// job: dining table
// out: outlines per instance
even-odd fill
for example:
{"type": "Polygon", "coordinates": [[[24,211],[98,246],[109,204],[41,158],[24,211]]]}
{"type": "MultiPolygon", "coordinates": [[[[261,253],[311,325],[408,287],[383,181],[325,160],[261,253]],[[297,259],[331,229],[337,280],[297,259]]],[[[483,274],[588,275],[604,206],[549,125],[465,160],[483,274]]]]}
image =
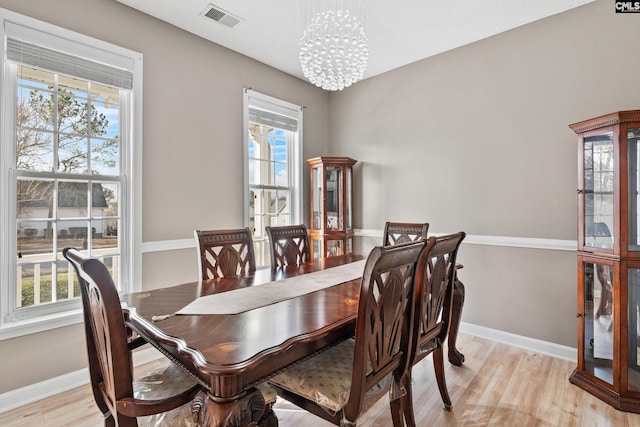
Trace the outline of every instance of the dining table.
{"type": "MultiPolygon", "coordinates": [[[[346,254],[273,269],[260,269],[249,275],[204,280],[122,295],[121,299],[126,325],[174,362],[185,368],[203,388],[192,404],[192,411],[199,425],[214,426],[277,425],[277,418],[256,387],[291,366],[309,358],[354,335],[361,281],[365,260],[361,255],[346,254]]],[[[464,295],[457,286],[454,294],[451,327],[457,328],[449,338],[449,361],[457,365],[462,364],[465,357],[454,348],[464,295]]]]}

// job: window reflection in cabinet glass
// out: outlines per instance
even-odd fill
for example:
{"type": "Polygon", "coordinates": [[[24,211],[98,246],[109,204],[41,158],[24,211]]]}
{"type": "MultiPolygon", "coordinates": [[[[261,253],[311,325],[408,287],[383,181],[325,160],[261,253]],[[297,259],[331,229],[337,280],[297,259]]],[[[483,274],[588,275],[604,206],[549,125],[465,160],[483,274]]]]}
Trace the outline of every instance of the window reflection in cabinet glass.
{"type": "Polygon", "coordinates": [[[611,267],[603,264],[588,262],[584,262],[584,291],[585,295],[583,312],[584,318],[584,371],[608,383],[613,384],[612,372],[613,366],[613,295],[611,267]]]}
{"type": "Polygon", "coordinates": [[[321,247],[321,241],[316,239],[313,239],[312,242],[313,246],[313,250],[314,258],[319,258],[323,256],[322,254],[321,247]]]}
{"type": "Polygon", "coordinates": [[[640,300],[640,269],[634,268],[628,269],[628,360],[628,387],[629,391],[640,392],[640,362],[639,358],[640,342],[640,308],[638,304],[640,300]]]}
{"type": "Polygon", "coordinates": [[[315,167],[312,171],[312,196],[313,198],[312,202],[313,206],[313,229],[320,229],[320,223],[322,216],[323,205],[321,197],[322,193],[322,180],[319,175],[320,175],[320,170],[315,167]]]}
{"type": "MultiPolygon", "coordinates": [[[[352,173],[351,169],[346,169],[346,200],[352,200],[352,191],[351,187],[352,183],[351,173],[352,173]]],[[[352,217],[351,204],[347,202],[346,207],[346,222],[347,220],[346,228],[351,230],[352,226],[352,217]]],[[[346,251],[351,252],[351,248],[346,251]]]]}
{"type": "Polygon", "coordinates": [[[336,256],[341,255],[344,253],[343,246],[343,242],[340,240],[330,240],[326,242],[327,248],[327,256],[336,256]]]}
{"type": "Polygon", "coordinates": [[[640,184],[640,129],[629,129],[627,137],[628,138],[629,190],[629,245],[628,249],[631,251],[640,251],[640,231],[638,226],[640,223],[639,217],[640,213],[640,198],[639,194],[640,184]]]}
{"type": "Polygon", "coordinates": [[[610,232],[613,228],[613,200],[614,170],[613,165],[614,159],[613,132],[601,134],[584,138],[584,180],[585,200],[584,204],[585,236],[585,245],[590,247],[607,248],[613,248],[613,243],[610,232]]]}
{"type": "Polygon", "coordinates": [[[328,167],[326,170],[327,177],[326,181],[327,213],[327,220],[326,229],[342,229],[342,205],[341,201],[343,188],[342,187],[342,175],[340,167],[328,167]]]}

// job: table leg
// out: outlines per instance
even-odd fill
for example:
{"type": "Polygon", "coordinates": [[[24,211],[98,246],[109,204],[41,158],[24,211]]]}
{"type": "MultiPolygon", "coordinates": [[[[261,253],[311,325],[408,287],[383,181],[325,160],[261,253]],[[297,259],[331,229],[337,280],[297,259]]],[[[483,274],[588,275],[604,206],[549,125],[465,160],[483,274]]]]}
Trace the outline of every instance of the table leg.
{"type": "Polygon", "coordinates": [[[448,335],[448,358],[450,363],[456,366],[461,366],[464,361],[464,355],[456,349],[456,343],[464,301],[465,293],[465,289],[463,283],[455,277],[452,303],[452,311],[448,335]]]}
{"type": "Polygon", "coordinates": [[[192,403],[191,407],[194,419],[198,427],[247,427],[251,426],[268,427],[278,427],[278,420],[270,404],[266,404],[260,391],[255,389],[239,400],[223,403],[214,401],[207,393],[202,391],[197,395],[192,403]]]}

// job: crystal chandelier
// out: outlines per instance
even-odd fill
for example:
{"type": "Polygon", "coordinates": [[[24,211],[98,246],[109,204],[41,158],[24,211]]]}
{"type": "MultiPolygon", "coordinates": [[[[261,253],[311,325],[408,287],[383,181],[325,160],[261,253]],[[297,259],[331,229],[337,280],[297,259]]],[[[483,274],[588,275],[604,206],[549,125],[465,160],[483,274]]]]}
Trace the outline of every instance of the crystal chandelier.
{"type": "Polygon", "coordinates": [[[367,65],[368,57],[367,41],[361,18],[362,13],[354,8],[359,0],[311,0],[312,4],[309,13],[310,19],[301,39],[300,59],[304,76],[313,84],[326,90],[336,91],[344,89],[362,78],[367,65]]]}

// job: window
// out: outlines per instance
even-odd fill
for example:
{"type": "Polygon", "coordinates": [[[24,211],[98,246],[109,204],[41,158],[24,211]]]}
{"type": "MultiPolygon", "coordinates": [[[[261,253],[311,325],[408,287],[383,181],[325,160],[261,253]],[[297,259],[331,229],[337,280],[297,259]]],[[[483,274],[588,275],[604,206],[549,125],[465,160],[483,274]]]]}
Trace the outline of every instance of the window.
{"type": "Polygon", "coordinates": [[[139,210],[132,202],[139,180],[132,172],[139,161],[135,144],[140,132],[133,125],[142,112],[132,104],[142,96],[133,84],[140,84],[141,55],[6,11],[0,11],[3,19],[5,48],[2,75],[2,136],[0,148],[0,183],[3,195],[1,209],[2,255],[0,262],[0,329],[80,309],[78,281],[73,269],[62,256],[63,248],[71,246],[103,261],[110,271],[120,291],[132,291],[138,271],[133,271],[136,242],[134,229],[139,210]]]}
{"type": "Polygon", "coordinates": [[[266,226],[288,225],[301,223],[302,203],[301,199],[302,189],[301,173],[302,169],[302,109],[298,106],[245,88],[244,103],[245,142],[245,223],[252,229],[257,267],[268,266],[270,262],[269,248],[265,231],[266,226]]]}

